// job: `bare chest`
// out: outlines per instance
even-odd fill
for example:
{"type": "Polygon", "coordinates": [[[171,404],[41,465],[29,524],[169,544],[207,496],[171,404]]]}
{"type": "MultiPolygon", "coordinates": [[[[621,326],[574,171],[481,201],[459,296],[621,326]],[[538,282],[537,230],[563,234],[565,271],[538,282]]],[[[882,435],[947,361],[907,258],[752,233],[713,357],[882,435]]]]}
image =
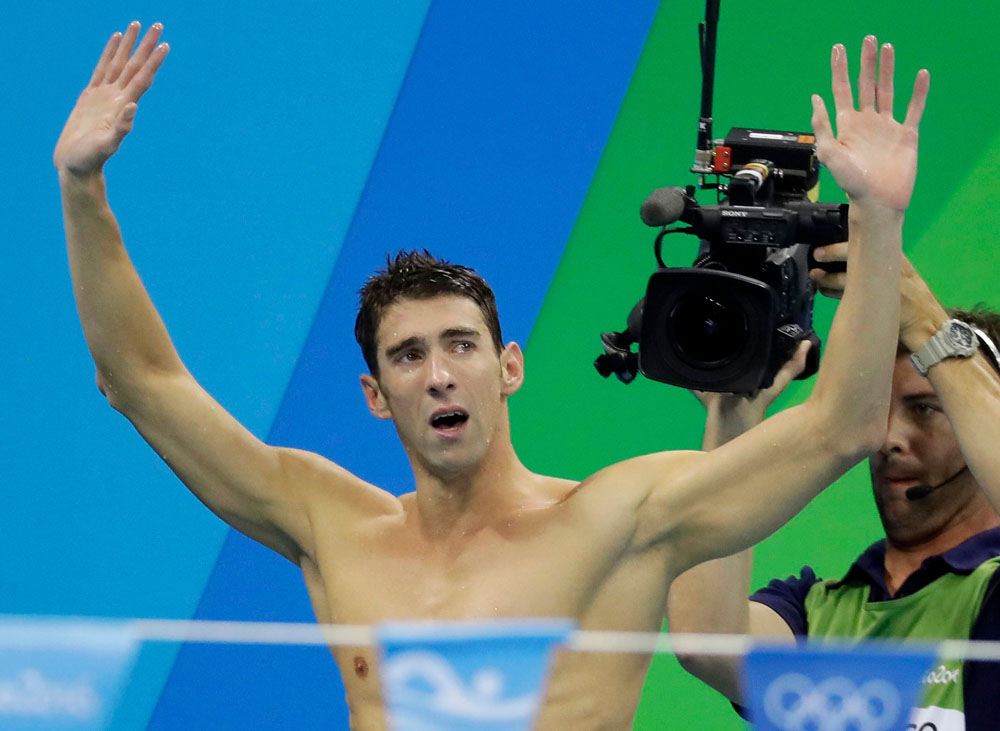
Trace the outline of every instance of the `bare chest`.
{"type": "Polygon", "coordinates": [[[337,552],[319,565],[330,622],[368,624],[399,619],[456,619],[522,616],[578,616],[613,563],[605,553],[582,545],[582,541],[552,530],[547,541],[533,536],[513,538],[485,531],[445,550],[395,536],[374,536],[349,546],[340,543],[337,552]]]}
{"type": "MultiPolygon", "coordinates": [[[[350,540],[318,541],[316,570],[305,572],[320,622],[369,625],[392,620],[449,619],[484,619],[496,617],[574,617],[586,628],[655,629],[662,615],[663,597],[656,589],[664,583],[661,562],[653,557],[635,557],[627,552],[627,531],[604,525],[605,530],[582,530],[578,525],[554,523],[507,531],[483,530],[445,548],[421,542],[408,533],[391,529],[362,531],[350,540]],[[647,604],[654,609],[646,612],[639,607],[647,604]]],[[[348,693],[348,699],[357,728],[382,729],[377,659],[371,648],[334,648],[348,693]]],[[[590,695],[594,688],[580,694],[580,686],[606,682],[610,679],[590,666],[586,673],[573,672],[579,661],[565,660],[553,679],[554,704],[547,712],[560,719],[579,705],[557,700],[590,695]]],[[[616,687],[629,689],[620,696],[630,700],[640,686],[645,657],[632,670],[637,658],[625,658],[629,672],[613,672],[616,687]],[[624,676],[638,681],[623,684],[624,676]]],[[[601,658],[600,668],[608,668],[607,658],[601,658]]],[[[568,727],[558,722],[544,728],[568,727]]]]}

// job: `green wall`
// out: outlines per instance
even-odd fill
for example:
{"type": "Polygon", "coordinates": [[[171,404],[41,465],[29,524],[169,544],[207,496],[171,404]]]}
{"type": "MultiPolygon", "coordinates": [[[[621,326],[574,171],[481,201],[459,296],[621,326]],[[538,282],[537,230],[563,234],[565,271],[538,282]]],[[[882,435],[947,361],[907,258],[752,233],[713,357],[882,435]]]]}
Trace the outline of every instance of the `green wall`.
{"type": "MultiPolygon", "coordinates": [[[[590,365],[599,351],[598,333],[620,328],[653,269],[652,232],[638,221],[638,205],[654,187],[694,183],[690,173],[700,92],[696,27],[704,12],[702,3],[663,2],[613,132],[527,348],[529,375],[524,390],[512,403],[515,443],[524,461],[535,470],[581,478],[610,463],[647,451],[698,447],[703,414],[693,398],[681,390],[642,380],[626,387],[614,380],[602,381],[590,365]]],[[[906,250],[947,304],[968,305],[984,299],[999,304],[992,276],[997,260],[991,200],[996,194],[1000,117],[992,90],[993,37],[1000,11],[983,3],[951,3],[946,10],[897,0],[806,4],[783,1],[742,3],[722,2],[715,94],[715,134],[720,137],[731,126],[808,129],[811,92],[821,92],[830,108],[828,51],[833,42],[845,42],[855,70],[862,36],[871,32],[897,46],[897,109],[904,112],[914,74],[920,66],[931,69],[931,92],[922,127],[920,174],[905,229],[906,250]]],[[[808,561],[822,574],[840,574],[860,550],[879,537],[880,529],[871,501],[865,466],[848,474],[757,550],[754,585],[795,572],[808,561]]],[[[723,698],[684,673],[671,657],[663,656],[653,662],[635,725],[637,729],[681,728],[722,729],[743,727],[723,698]]],[[[671,264],[688,264],[694,257],[693,240],[684,237],[666,257],[671,264]]],[[[817,327],[824,336],[834,309],[826,300],[818,305],[817,327]]],[[[820,199],[842,200],[839,192],[826,176],[820,199]]],[[[789,389],[788,403],[804,398],[809,383],[789,389]]]]}

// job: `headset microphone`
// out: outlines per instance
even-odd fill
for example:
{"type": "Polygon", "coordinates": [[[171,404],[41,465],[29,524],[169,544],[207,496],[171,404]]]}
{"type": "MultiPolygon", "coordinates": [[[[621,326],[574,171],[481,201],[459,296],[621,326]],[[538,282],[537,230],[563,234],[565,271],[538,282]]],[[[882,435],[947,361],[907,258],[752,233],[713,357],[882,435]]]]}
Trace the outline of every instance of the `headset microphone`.
{"type": "Polygon", "coordinates": [[[966,464],[954,474],[935,486],[927,485],[918,485],[908,488],[904,494],[907,500],[912,501],[916,501],[924,498],[940,488],[955,480],[969,469],[966,464]]]}

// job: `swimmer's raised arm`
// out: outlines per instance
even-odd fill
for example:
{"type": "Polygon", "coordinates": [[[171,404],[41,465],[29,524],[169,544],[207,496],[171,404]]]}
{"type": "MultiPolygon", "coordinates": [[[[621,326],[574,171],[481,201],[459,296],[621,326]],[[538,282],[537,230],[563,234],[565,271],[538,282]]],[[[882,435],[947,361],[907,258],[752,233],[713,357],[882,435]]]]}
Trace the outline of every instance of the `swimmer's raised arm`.
{"type": "Polygon", "coordinates": [[[169,47],[159,41],[162,27],[155,23],[136,47],[140,26],[134,21],[123,35],[116,32],[107,43],[90,81],[77,102],[55,147],[54,162],[59,174],[70,267],[78,310],[87,342],[96,365],[98,387],[112,406],[123,413],[201,501],[230,524],[295,561],[310,550],[311,533],[301,493],[318,480],[334,476],[333,486],[356,479],[317,456],[265,446],[226,412],[196,382],[182,362],[123,245],[121,232],[107,202],[103,166],[132,128],[138,101],[151,85],[169,47]]]}
{"type": "Polygon", "coordinates": [[[843,46],[834,46],[831,62],[837,126],[836,139],[821,97],[813,96],[813,122],[819,155],[850,198],[850,242],[853,265],[847,274],[849,283],[829,334],[827,352],[812,394],[804,404],[782,412],[712,452],[650,455],[609,467],[606,476],[612,484],[633,488],[640,520],[633,539],[637,548],[669,542],[674,575],[709,558],[731,554],[758,542],[788,520],[825,487],[881,444],[885,432],[898,329],[901,228],[916,174],[917,132],[930,80],[925,70],[918,74],[906,119],[901,125],[891,117],[893,49],[883,46],[881,72],[876,89],[876,40],[870,36],[864,40],[858,88],[859,109],[855,109],[843,46]]]}

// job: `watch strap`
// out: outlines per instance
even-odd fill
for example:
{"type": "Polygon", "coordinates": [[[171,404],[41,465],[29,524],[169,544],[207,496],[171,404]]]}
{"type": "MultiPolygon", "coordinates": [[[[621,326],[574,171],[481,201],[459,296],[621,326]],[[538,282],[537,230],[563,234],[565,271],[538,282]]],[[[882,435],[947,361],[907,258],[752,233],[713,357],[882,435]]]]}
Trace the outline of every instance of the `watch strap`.
{"type": "Polygon", "coordinates": [[[974,330],[964,322],[952,319],[943,323],[935,334],[919,349],[910,356],[911,362],[920,375],[926,376],[930,368],[945,358],[954,357],[971,357],[976,351],[978,343],[974,330]],[[957,326],[967,330],[973,339],[970,347],[959,346],[952,336],[952,328],[957,326]]]}

